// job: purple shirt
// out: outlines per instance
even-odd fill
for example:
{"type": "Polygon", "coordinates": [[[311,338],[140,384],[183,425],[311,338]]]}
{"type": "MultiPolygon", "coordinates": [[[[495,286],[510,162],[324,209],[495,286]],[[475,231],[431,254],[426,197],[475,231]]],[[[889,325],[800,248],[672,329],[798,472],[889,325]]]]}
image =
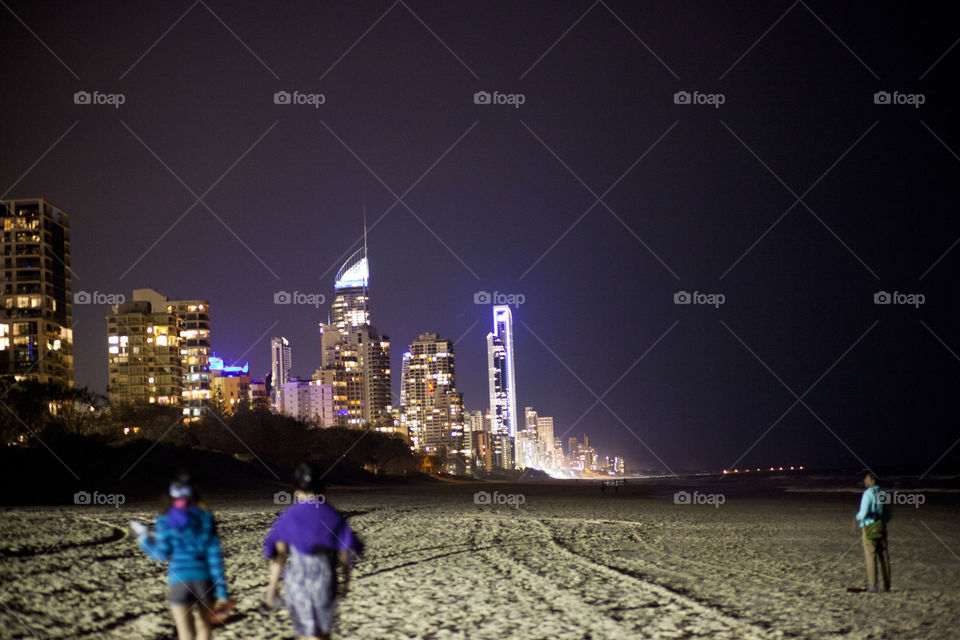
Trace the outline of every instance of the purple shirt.
{"type": "Polygon", "coordinates": [[[290,506],[278,517],[264,541],[264,555],[271,559],[277,555],[276,543],[283,542],[294,547],[301,553],[314,555],[331,551],[356,550],[357,541],[351,529],[344,519],[336,510],[325,503],[309,502],[300,502],[290,506]]]}

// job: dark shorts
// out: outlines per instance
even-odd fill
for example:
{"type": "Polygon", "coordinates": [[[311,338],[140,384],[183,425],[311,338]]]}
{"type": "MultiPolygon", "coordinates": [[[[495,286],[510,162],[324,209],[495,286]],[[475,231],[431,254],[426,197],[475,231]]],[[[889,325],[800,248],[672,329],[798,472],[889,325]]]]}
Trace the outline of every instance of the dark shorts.
{"type": "Polygon", "coordinates": [[[208,580],[190,580],[170,585],[170,596],[169,600],[172,605],[193,605],[199,603],[210,606],[214,603],[214,591],[212,582],[208,580]]]}

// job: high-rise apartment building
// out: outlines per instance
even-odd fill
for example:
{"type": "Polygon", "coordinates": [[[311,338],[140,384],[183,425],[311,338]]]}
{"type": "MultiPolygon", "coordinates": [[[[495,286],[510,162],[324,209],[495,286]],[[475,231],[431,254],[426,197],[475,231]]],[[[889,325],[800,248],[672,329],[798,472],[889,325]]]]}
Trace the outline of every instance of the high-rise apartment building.
{"type": "MultiPolygon", "coordinates": [[[[184,414],[193,419],[199,417],[212,398],[211,379],[209,368],[209,358],[211,354],[210,325],[210,303],[206,300],[171,300],[166,305],[181,319],[181,351],[183,362],[183,374],[184,380],[183,401],[184,414]]],[[[135,289],[134,300],[137,293],[135,289]]]]}
{"type": "Polygon", "coordinates": [[[453,342],[434,333],[420,334],[403,356],[401,387],[401,425],[408,431],[411,444],[415,449],[429,453],[444,451],[448,453],[463,453],[468,447],[464,441],[464,416],[462,395],[456,391],[456,380],[453,342]]]}
{"type": "Polygon", "coordinates": [[[557,458],[555,446],[553,417],[543,416],[537,416],[537,446],[540,464],[537,468],[554,470],[560,466],[559,461],[557,458]]]}
{"type": "Polygon", "coordinates": [[[0,275],[0,375],[61,384],[68,387],[73,387],[73,350],[69,215],[44,199],[0,200],[0,251],[4,260],[0,275]]]}
{"type": "Polygon", "coordinates": [[[111,404],[153,404],[181,406],[183,402],[183,379],[180,329],[181,319],[166,307],[165,300],[156,310],[149,300],[135,300],[112,306],[112,313],[107,316],[108,378],[108,391],[111,404]]]}
{"type": "Polygon", "coordinates": [[[364,423],[380,427],[392,426],[391,410],[392,406],[391,387],[390,342],[389,336],[381,336],[373,326],[365,325],[350,333],[350,338],[358,354],[363,386],[363,410],[362,415],[364,423]]]}
{"type": "Polygon", "coordinates": [[[514,368],[514,346],[512,316],[509,306],[498,305],[493,307],[493,331],[487,335],[488,373],[491,420],[492,444],[495,467],[506,469],[516,469],[515,444],[517,433],[516,387],[514,368]]]}
{"type": "MultiPolygon", "coordinates": [[[[178,321],[177,342],[181,376],[180,390],[181,398],[178,404],[187,420],[197,420],[212,399],[211,376],[209,368],[210,348],[210,303],[205,300],[171,300],[151,288],[133,289],[132,303],[146,303],[147,307],[129,307],[129,309],[140,309],[149,308],[148,314],[166,313],[175,315],[178,321]]],[[[118,305],[113,308],[114,313],[108,317],[108,335],[122,335],[122,323],[131,321],[122,317],[115,318],[117,332],[110,331],[111,319],[118,314],[124,316],[123,305],[118,305]]],[[[137,354],[131,350],[128,356],[133,357],[137,354]]],[[[137,391],[133,396],[140,397],[141,393],[137,391]]],[[[118,391],[119,397],[126,394],[118,391]]],[[[111,399],[115,395],[111,388],[111,399]]]]}

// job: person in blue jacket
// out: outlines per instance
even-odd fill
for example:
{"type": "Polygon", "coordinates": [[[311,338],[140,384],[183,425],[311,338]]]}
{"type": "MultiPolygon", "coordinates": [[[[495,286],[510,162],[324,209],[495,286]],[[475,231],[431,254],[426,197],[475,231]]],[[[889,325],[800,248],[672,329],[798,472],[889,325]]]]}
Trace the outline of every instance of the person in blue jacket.
{"type": "Polygon", "coordinates": [[[186,474],[179,474],[170,485],[168,494],[164,499],[164,510],[156,519],[155,529],[152,535],[146,526],[136,521],[131,522],[131,527],[137,534],[139,547],[154,560],[169,563],[168,584],[170,588],[170,607],[176,626],[179,640],[209,640],[214,616],[213,611],[226,606],[228,594],[216,523],[212,514],[199,499],[186,474]]]}
{"type": "Polygon", "coordinates": [[[867,589],[872,592],[878,592],[877,577],[877,567],[883,582],[884,591],[890,591],[891,575],[888,545],[887,524],[891,517],[887,496],[878,485],[878,478],[872,472],[866,471],[863,481],[865,488],[860,501],[860,507],[855,517],[856,523],[860,527],[867,571],[867,589]],[[874,527],[879,531],[872,536],[869,534],[874,527]]]}

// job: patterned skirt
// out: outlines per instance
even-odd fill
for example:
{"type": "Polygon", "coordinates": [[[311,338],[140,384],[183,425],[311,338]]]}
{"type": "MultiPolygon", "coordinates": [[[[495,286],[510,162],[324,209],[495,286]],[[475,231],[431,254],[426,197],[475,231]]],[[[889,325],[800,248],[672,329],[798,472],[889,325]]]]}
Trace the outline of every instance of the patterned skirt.
{"type": "Polygon", "coordinates": [[[313,636],[330,633],[334,622],[336,578],[333,567],[332,556],[325,554],[303,554],[291,545],[289,561],[284,572],[284,586],[285,598],[297,636],[313,636]]]}

